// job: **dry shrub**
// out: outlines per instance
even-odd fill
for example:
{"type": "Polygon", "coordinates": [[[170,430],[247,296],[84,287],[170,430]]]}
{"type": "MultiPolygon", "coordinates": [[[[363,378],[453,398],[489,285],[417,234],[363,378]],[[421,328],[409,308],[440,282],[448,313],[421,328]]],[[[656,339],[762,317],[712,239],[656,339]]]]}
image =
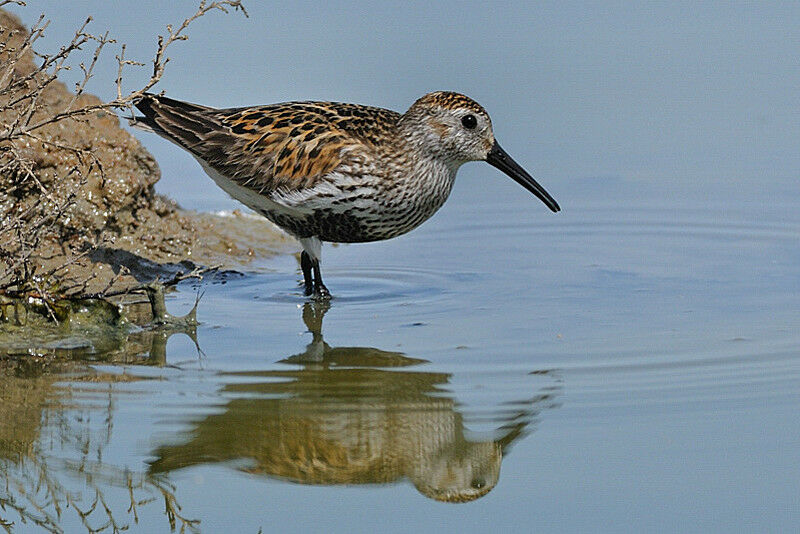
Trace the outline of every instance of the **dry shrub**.
{"type": "MultiPolygon", "coordinates": [[[[148,68],[146,64],[128,59],[125,45],[118,45],[108,34],[89,33],[91,17],[76,31],[71,41],[48,55],[34,49],[49,25],[43,15],[28,33],[15,17],[0,9],[0,297],[36,297],[46,304],[58,298],[86,296],[88,278],[70,276],[70,267],[143,217],[163,215],[175,207],[154,193],[153,186],[160,176],[157,164],[132,136],[118,128],[117,112],[127,110],[161,79],[169,59],[165,54],[173,43],[186,39],[186,30],[194,20],[213,11],[241,11],[247,15],[239,0],[201,1],[197,11],[177,26],[168,25],[165,34],[157,37],[157,50],[149,65],[153,74],[142,87],[129,91],[123,90],[123,76],[129,68],[148,68]],[[106,103],[85,92],[100,56],[113,47],[117,49],[116,99],[106,103]],[[83,76],[70,92],[57,78],[67,69],[79,69],[83,76]]],[[[0,8],[9,4],[26,5],[20,0],[0,0],[0,8]]]]}

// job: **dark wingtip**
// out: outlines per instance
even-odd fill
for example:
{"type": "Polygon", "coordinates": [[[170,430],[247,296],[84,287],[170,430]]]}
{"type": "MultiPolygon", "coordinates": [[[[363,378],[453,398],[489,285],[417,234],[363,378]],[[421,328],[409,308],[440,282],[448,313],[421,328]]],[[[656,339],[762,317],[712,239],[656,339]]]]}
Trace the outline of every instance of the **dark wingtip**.
{"type": "Polygon", "coordinates": [[[152,109],[152,103],[157,99],[157,95],[150,93],[145,92],[143,96],[134,102],[134,106],[140,111],[146,115],[146,116],[150,117],[155,113],[152,109]]]}
{"type": "Polygon", "coordinates": [[[157,96],[151,93],[144,93],[142,97],[135,101],[134,105],[142,114],[134,117],[133,121],[131,121],[131,125],[139,129],[153,132],[161,134],[162,130],[154,120],[158,114],[153,107],[154,102],[157,102],[157,96]]]}

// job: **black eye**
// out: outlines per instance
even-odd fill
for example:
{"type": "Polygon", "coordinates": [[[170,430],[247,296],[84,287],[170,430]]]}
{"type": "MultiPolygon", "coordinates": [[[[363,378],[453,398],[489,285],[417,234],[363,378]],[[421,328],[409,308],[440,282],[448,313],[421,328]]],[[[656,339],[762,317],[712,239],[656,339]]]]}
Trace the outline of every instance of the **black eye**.
{"type": "Polygon", "coordinates": [[[463,117],[461,121],[463,126],[468,129],[474,129],[477,125],[477,119],[473,114],[468,114],[463,117]]]}

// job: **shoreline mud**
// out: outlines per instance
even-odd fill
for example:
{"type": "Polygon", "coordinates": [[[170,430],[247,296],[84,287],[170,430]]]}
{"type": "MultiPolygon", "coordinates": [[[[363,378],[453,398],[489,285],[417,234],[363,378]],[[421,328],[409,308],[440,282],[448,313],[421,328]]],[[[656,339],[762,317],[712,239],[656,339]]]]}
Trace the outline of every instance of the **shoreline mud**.
{"type": "MultiPolygon", "coordinates": [[[[121,127],[118,115],[100,110],[83,117],[55,122],[36,129],[35,134],[2,142],[0,148],[0,237],[0,368],[4,354],[17,353],[28,341],[31,349],[50,346],[40,340],[69,340],[71,323],[85,330],[92,314],[71,312],[72,319],[59,321],[56,302],[66,309],[88,308],[79,303],[88,296],[123,295],[135,287],[140,291],[134,301],[148,302],[141,287],[155,280],[168,280],[181,273],[213,267],[225,270],[246,270],[252,261],[293,251],[291,239],[264,218],[238,211],[222,214],[199,213],[181,209],[177,203],[154,191],[161,174],[158,164],[135,137],[121,127]],[[16,279],[31,280],[22,286],[7,282],[16,279]],[[22,269],[30,270],[33,274],[19,275],[22,269]]],[[[8,68],[10,83],[40,84],[47,73],[39,69],[36,56],[30,51],[20,55],[29,34],[18,18],[0,8],[0,72],[8,68]]],[[[85,93],[76,97],[64,84],[56,80],[47,83],[37,96],[34,118],[58,115],[68,108],[101,102],[94,96],[85,93]]],[[[18,110],[11,90],[0,93],[0,130],[18,124],[18,110]]],[[[96,316],[98,332],[113,322],[104,311],[96,316]]],[[[140,312],[129,312],[137,317],[131,323],[146,323],[140,312]]],[[[108,299],[115,307],[125,299],[108,299]]]]}

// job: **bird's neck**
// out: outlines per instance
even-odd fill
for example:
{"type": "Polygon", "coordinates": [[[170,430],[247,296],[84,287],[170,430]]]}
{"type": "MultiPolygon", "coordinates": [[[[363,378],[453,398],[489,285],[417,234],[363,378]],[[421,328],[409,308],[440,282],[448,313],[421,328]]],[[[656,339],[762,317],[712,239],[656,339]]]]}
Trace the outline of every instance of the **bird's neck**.
{"type": "Polygon", "coordinates": [[[436,157],[420,157],[410,166],[413,171],[409,174],[409,178],[418,183],[418,185],[424,188],[433,188],[441,190],[448,194],[455,180],[456,174],[460,164],[456,164],[436,157]]]}
{"type": "Polygon", "coordinates": [[[397,166],[393,179],[389,181],[394,192],[394,200],[403,206],[402,210],[409,210],[417,214],[424,214],[421,222],[440,208],[448,198],[455,180],[457,168],[437,158],[416,155],[405,164],[397,166]]]}
{"type": "Polygon", "coordinates": [[[422,124],[425,118],[407,114],[399,121],[395,147],[399,148],[396,156],[404,161],[399,165],[394,166],[397,172],[392,181],[402,188],[409,188],[422,194],[415,196],[415,201],[432,205],[434,211],[444,203],[450,193],[458,170],[463,162],[450,159],[440,147],[441,141],[436,132],[422,124]]]}

